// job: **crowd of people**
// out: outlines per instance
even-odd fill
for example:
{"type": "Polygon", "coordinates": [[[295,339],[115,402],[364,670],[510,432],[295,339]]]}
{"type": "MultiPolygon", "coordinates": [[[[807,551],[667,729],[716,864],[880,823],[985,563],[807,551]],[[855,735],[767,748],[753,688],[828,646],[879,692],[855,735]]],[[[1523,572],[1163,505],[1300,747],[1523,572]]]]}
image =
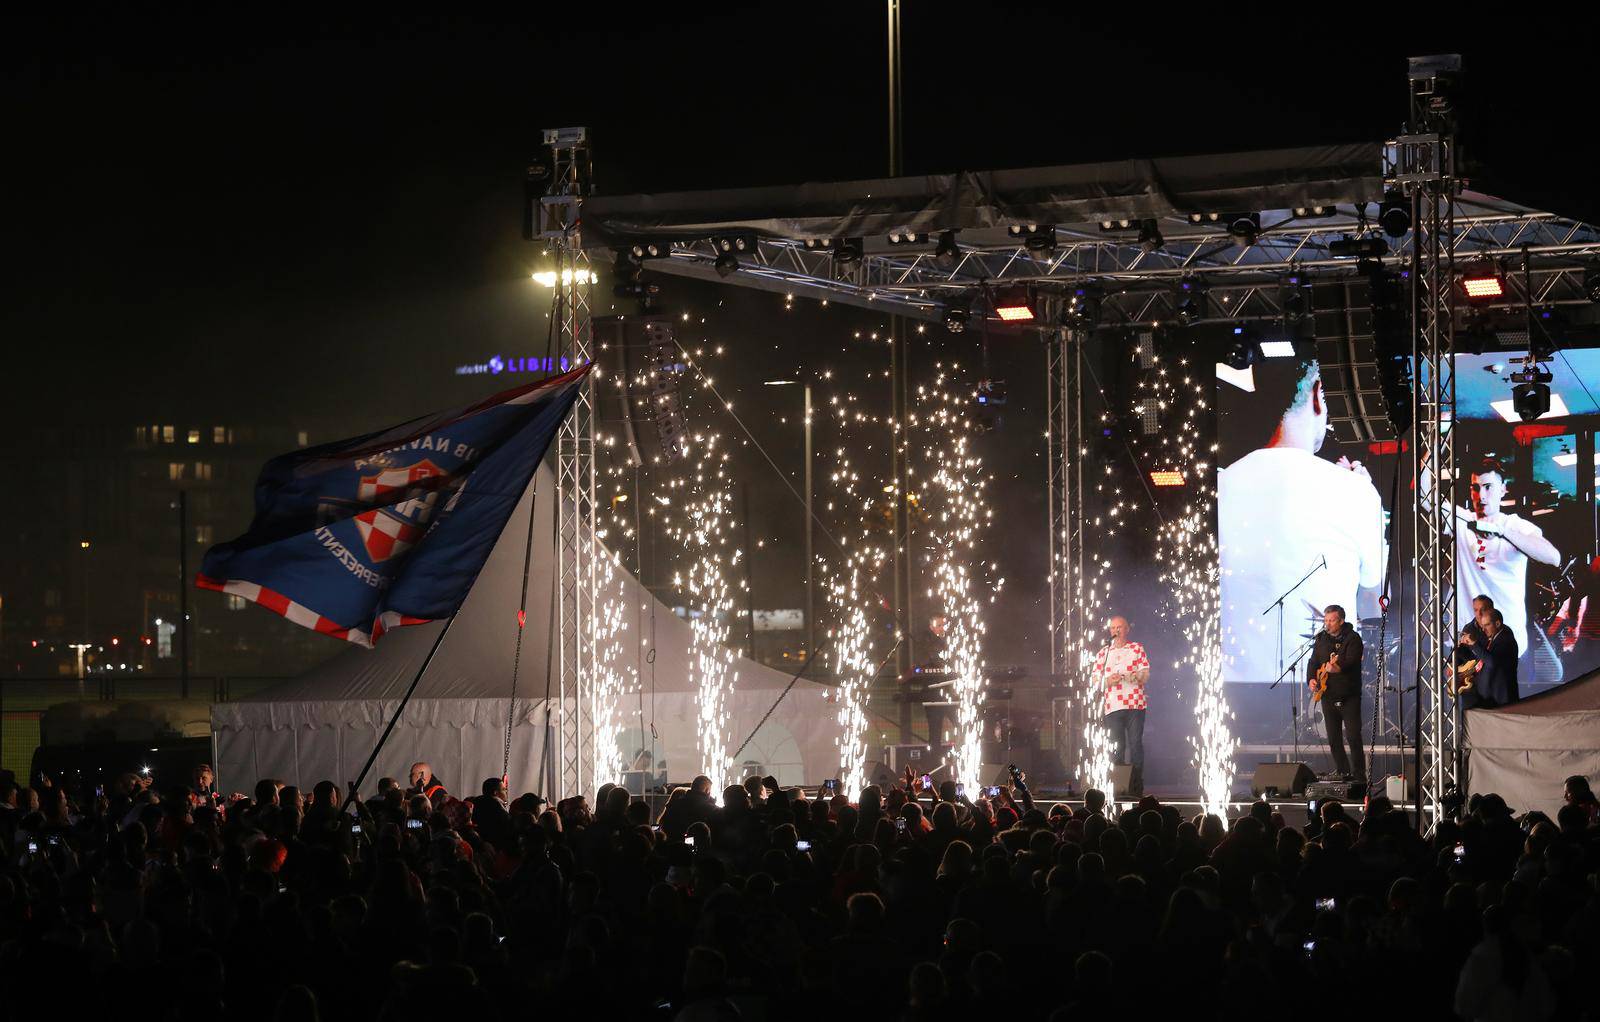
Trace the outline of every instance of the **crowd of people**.
{"type": "Polygon", "coordinates": [[[706,777],[650,801],[613,786],[552,806],[493,777],[461,799],[419,762],[406,783],[385,778],[365,801],[325,779],[306,792],[265,779],[247,796],[217,797],[208,768],[170,789],[134,774],[81,796],[40,779],[32,788],[0,775],[0,961],[9,1017],[42,1018],[98,1012],[138,1019],[509,1019],[534,1014],[603,1019],[969,1019],[988,1014],[1021,1019],[1218,1018],[1270,1013],[1343,1020],[1374,1011],[1396,1018],[1594,1019],[1593,965],[1600,960],[1600,808],[1584,777],[1570,778],[1558,816],[1513,813],[1497,795],[1477,796],[1425,838],[1408,815],[1378,797],[1362,808],[1325,802],[1299,826],[1264,801],[1230,822],[1145,799],[1120,811],[1094,791],[1080,804],[1037,805],[1023,782],[973,802],[951,783],[928,792],[908,782],[829,798],[756,777],[716,793],[706,777]]]}

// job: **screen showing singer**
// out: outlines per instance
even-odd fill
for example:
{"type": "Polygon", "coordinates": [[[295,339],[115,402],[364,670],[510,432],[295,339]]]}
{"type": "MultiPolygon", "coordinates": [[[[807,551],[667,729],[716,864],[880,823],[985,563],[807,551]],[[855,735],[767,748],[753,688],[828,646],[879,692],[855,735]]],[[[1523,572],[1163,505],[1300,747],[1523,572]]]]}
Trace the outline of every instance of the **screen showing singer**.
{"type": "Polygon", "coordinates": [[[1285,358],[1265,360],[1222,389],[1250,392],[1248,401],[1224,402],[1224,447],[1218,479],[1218,501],[1224,680],[1270,684],[1301,661],[1328,605],[1363,606],[1358,593],[1365,591],[1370,604],[1383,580],[1385,518],[1378,490],[1360,458],[1361,450],[1338,452],[1329,431],[1329,411],[1317,361],[1285,358]]]}

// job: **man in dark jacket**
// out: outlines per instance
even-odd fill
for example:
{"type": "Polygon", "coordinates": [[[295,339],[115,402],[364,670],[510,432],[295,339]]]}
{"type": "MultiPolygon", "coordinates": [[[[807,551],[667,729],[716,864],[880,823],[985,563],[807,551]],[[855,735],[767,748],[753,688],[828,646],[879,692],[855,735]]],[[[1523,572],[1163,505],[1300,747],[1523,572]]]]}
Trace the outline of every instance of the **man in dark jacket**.
{"type": "Polygon", "coordinates": [[[1359,782],[1366,781],[1366,767],[1361,737],[1361,665],[1363,654],[1362,640],[1355,628],[1346,622],[1344,609],[1338,605],[1328,605],[1324,614],[1325,629],[1317,635],[1308,667],[1308,684],[1317,687],[1319,669],[1331,665],[1321,703],[1335,773],[1359,782]],[[1350,746],[1348,759],[1344,747],[1346,735],[1350,746]]]}
{"type": "Polygon", "coordinates": [[[1462,694],[1463,709],[1481,708],[1488,709],[1513,703],[1519,700],[1518,669],[1519,648],[1514,630],[1505,628],[1501,611],[1492,608],[1479,636],[1464,631],[1461,644],[1479,664],[1471,688],[1462,694]]]}
{"type": "Polygon", "coordinates": [[[473,821],[482,837],[501,851],[510,851],[510,817],[506,801],[507,791],[503,778],[496,777],[484,779],[481,789],[482,795],[468,799],[473,805],[473,821]]]}

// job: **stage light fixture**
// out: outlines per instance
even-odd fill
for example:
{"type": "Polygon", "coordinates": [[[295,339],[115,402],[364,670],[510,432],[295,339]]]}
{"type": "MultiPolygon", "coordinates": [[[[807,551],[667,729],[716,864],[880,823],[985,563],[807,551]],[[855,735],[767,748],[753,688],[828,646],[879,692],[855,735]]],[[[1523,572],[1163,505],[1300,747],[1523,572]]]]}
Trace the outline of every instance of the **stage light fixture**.
{"type": "Polygon", "coordinates": [[[1229,234],[1240,246],[1247,247],[1255,244],[1260,228],[1260,213],[1237,213],[1231,215],[1229,221],[1229,234]]]}
{"type": "Polygon", "coordinates": [[[1260,345],[1247,328],[1242,326],[1234,326],[1232,330],[1233,338],[1225,352],[1222,359],[1223,363],[1232,369],[1242,371],[1254,365],[1260,355],[1260,345]]]}
{"type": "Polygon", "coordinates": [[[1004,322],[1025,322],[1034,320],[1035,316],[1032,304],[1032,297],[1026,288],[1018,286],[1005,288],[996,292],[994,299],[994,308],[998,317],[1004,322]]]}
{"type": "Polygon", "coordinates": [[[1185,483],[1182,472],[1174,470],[1151,470],[1150,475],[1152,485],[1159,487],[1182,487],[1185,483]]]}
{"type": "Polygon", "coordinates": [[[1328,244],[1328,251],[1331,258],[1344,259],[1379,259],[1388,254],[1388,246],[1380,236],[1374,234],[1357,237],[1346,235],[1332,241],[1328,244]]]}
{"type": "Polygon", "coordinates": [[[1483,262],[1461,274],[1459,282],[1462,292],[1469,303],[1486,304],[1505,296],[1505,281],[1498,268],[1491,262],[1483,262]]]}
{"type": "Polygon", "coordinates": [[[1510,376],[1513,383],[1512,400],[1513,409],[1522,421],[1529,422],[1536,420],[1550,412],[1552,407],[1550,384],[1553,374],[1530,357],[1526,362],[1523,370],[1510,376]]]}
{"type": "Polygon", "coordinates": [[[736,234],[713,236],[711,240],[714,247],[719,254],[746,254],[754,251],[757,246],[757,240],[753,234],[736,234]]]}
{"type": "Polygon", "coordinates": [[[887,237],[888,243],[892,246],[914,245],[925,244],[929,239],[929,235],[925,232],[920,233],[909,231],[891,231],[887,237]]]}
{"type": "Polygon", "coordinates": [[[1202,282],[1194,279],[1186,279],[1180,282],[1178,299],[1176,307],[1176,314],[1180,324],[1187,326],[1203,318],[1207,310],[1207,292],[1202,282]]]}
{"type": "Polygon", "coordinates": [[[944,323],[947,330],[952,333],[961,333],[965,331],[970,318],[970,307],[967,301],[952,301],[946,305],[944,315],[944,323]]]}
{"type": "Polygon", "coordinates": [[[1101,316],[1101,296],[1098,288],[1092,285],[1085,285],[1074,289],[1068,296],[1064,316],[1065,325],[1087,330],[1091,330],[1099,324],[1101,316]]]}
{"type": "Polygon", "coordinates": [[[842,265],[851,265],[861,262],[864,257],[864,246],[861,238],[841,238],[833,241],[833,258],[836,263],[842,265]]]}
{"type": "Polygon", "coordinates": [[[1594,303],[1600,303],[1600,266],[1592,266],[1585,270],[1583,278],[1583,291],[1588,300],[1594,303]]]}
{"type": "Polygon", "coordinates": [[[1189,223],[1195,225],[1217,224],[1221,219],[1221,214],[1216,212],[1208,212],[1206,213],[1192,213],[1188,214],[1189,223]]]}
{"type": "Polygon", "coordinates": [[[714,262],[714,267],[719,276],[725,278],[729,277],[736,273],[740,265],[737,256],[730,251],[725,251],[718,255],[714,262]]]}
{"type": "Polygon", "coordinates": [[[1285,340],[1263,340],[1259,345],[1262,356],[1268,358],[1279,358],[1294,357],[1297,353],[1296,347],[1293,341],[1285,340]]]}
{"type": "Polygon", "coordinates": [[[649,258],[661,258],[670,255],[671,242],[656,240],[636,241],[631,245],[629,250],[634,260],[641,260],[649,258]]]}
{"type": "Polygon", "coordinates": [[[1138,242],[1141,248],[1147,253],[1157,251],[1163,248],[1165,243],[1157,222],[1155,219],[1140,220],[1138,242]]]}
{"type": "Polygon", "coordinates": [[[1403,193],[1397,190],[1389,190],[1385,194],[1379,213],[1379,223],[1384,233],[1393,238],[1401,238],[1409,231],[1412,223],[1410,205],[1403,193]]]}
{"type": "Polygon", "coordinates": [[[1134,225],[1134,221],[1128,217],[1103,219],[1099,221],[1099,227],[1102,232],[1110,233],[1131,230],[1134,225]]]}
{"type": "Polygon", "coordinates": [[[960,250],[956,240],[956,231],[944,231],[940,237],[934,255],[936,261],[941,267],[950,268],[955,266],[960,258],[960,250]]]}
{"type": "Polygon", "coordinates": [[[1014,238],[1022,240],[1027,251],[1036,253],[1052,251],[1056,246],[1056,230],[1054,224],[1025,223],[1027,224],[1013,224],[1008,227],[1008,233],[1014,238]]]}
{"type": "Polygon", "coordinates": [[[1328,205],[1317,205],[1294,207],[1292,211],[1295,218],[1299,219],[1322,218],[1334,217],[1337,213],[1337,207],[1329,203],[1328,205]]]}
{"type": "Polygon", "coordinates": [[[829,250],[832,246],[832,238],[805,238],[802,243],[805,248],[809,250],[829,250]]]}

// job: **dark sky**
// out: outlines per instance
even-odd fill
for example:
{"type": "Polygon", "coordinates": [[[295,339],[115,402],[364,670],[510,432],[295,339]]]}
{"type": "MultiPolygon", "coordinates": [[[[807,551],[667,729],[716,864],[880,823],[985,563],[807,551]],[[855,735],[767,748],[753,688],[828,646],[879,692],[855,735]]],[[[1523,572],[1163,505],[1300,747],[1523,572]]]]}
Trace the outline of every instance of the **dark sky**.
{"type": "MultiPolygon", "coordinates": [[[[360,20],[182,12],[8,20],[5,28],[13,299],[5,304],[7,370],[6,419],[69,415],[122,422],[229,413],[309,427],[319,438],[373,427],[479,395],[483,387],[450,375],[451,366],[544,338],[543,297],[527,283],[533,252],[520,238],[522,168],[540,155],[540,128],[583,123],[592,130],[598,187],[608,193],[880,176],[886,171],[883,4],[816,0],[803,5],[524,5],[515,17],[360,20]]],[[[1558,18],[1542,24],[1465,17],[1426,30],[1333,5],[1315,20],[1282,7],[1198,9],[1182,17],[1131,9],[1115,21],[1086,15],[1081,4],[905,3],[906,169],[916,173],[1379,139],[1396,131],[1404,112],[1406,55],[1463,51],[1470,77],[1468,154],[1481,168],[1476,187],[1571,214],[1597,216],[1579,139],[1587,129],[1591,71],[1550,42],[1585,27],[1558,18]]],[[[819,346],[841,340],[853,319],[801,328],[761,323],[779,304],[761,295],[713,325],[730,341],[813,330],[819,346]]],[[[1027,408],[996,461],[1008,475],[1036,463],[1027,408]]],[[[688,287],[668,300],[705,310],[715,298],[688,287]]]]}

